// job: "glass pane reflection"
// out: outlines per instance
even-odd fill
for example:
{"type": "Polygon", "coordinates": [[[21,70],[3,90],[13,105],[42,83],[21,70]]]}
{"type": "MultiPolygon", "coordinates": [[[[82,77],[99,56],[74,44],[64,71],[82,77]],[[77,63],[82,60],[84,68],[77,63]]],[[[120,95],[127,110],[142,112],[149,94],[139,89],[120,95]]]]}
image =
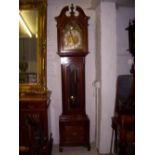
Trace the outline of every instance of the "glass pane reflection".
{"type": "Polygon", "coordinates": [[[69,91],[70,89],[69,94],[70,108],[73,109],[71,108],[75,108],[79,106],[78,88],[79,84],[78,80],[79,82],[78,76],[79,78],[78,73],[79,75],[79,70],[78,66],[74,65],[76,64],[71,64],[69,67],[69,78],[70,76],[69,81],[69,91]]]}
{"type": "Polygon", "coordinates": [[[37,60],[38,42],[38,11],[33,9],[34,10],[21,10],[19,14],[20,19],[19,22],[19,82],[22,83],[36,83],[37,81],[37,60]]]}

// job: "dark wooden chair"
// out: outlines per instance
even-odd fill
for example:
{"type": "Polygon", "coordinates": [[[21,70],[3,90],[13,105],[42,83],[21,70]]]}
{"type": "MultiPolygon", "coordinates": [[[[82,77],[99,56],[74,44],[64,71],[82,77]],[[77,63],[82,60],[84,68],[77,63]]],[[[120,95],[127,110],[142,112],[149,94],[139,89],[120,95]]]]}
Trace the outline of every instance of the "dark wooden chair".
{"type": "MultiPolygon", "coordinates": [[[[113,133],[115,133],[114,149],[116,154],[121,155],[133,155],[135,154],[134,150],[135,146],[135,84],[133,75],[121,75],[118,77],[117,84],[117,88],[116,99],[114,116],[112,118],[112,130],[113,128],[112,138],[113,140],[113,133]]],[[[112,144],[110,152],[112,153],[112,144]]]]}

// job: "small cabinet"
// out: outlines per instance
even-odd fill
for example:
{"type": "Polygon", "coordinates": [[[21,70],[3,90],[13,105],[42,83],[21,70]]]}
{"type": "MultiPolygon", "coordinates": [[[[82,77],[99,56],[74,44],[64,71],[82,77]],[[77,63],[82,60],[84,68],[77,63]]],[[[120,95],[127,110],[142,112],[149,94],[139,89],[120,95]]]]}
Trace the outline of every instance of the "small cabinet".
{"type": "MultiPolygon", "coordinates": [[[[52,140],[50,136],[48,136],[48,119],[47,114],[50,101],[49,96],[50,98],[50,93],[49,93],[45,95],[40,95],[22,96],[20,97],[19,108],[19,128],[20,126],[19,135],[19,142],[20,148],[28,148],[29,151],[27,152],[30,154],[34,154],[31,152],[36,150],[34,149],[41,149],[41,155],[48,155],[50,152],[50,147],[52,140]],[[44,145],[44,148],[40,148],[43,146],[41,145],[44,145]],[[40,144],[40,143],[44,143],[44,144],[40,144]]],[[[22,154],[22,151],[19,153],[22,154]]]]}

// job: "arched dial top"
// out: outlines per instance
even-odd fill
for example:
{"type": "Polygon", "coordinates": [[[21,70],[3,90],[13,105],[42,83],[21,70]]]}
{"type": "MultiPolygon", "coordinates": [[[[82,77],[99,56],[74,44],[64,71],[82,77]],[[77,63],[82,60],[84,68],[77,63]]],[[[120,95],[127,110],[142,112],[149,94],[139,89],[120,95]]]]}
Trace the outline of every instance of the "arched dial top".
{"type": "Polygon", "coordinates": [[[65,6],[62,10],[59,16],[55,18],[57,22],[57,29],[58,47],[58,54],[61,56],[86,56],[84,55],[88,54],[88,21],[89,17],[87,17],[81,7],[78,6],[74,7],[73,4],[69,7],[70,6],[65,6]]]}
{"type": "Polygon", "coordinates": [[[63,18],[64,16],[69,17],[73,17],[73,16],[81,18],[85,18],[87,21],[89,18],[89,17],[85,15],[85,14],[82,8],[78,6],[75,7],[72,3],[70,7],[69,6],[65,6],[60,13],[60,15],[54,19],[58,20],[58,18],[63,18]]]}

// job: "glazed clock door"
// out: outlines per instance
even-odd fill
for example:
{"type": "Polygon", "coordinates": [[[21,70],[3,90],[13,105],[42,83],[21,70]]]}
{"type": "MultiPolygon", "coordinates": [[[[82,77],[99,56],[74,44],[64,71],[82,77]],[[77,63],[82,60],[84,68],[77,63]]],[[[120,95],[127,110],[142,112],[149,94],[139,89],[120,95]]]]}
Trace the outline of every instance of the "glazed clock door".
{"type": "Polygon", "coordinates": [[[84,104],[85,106],[85,102],[84,95],[85,97],[84,78],[84,58],[80,57],[63,57],[65,58],[61,58],[62,68],[62,80],[63,88],[62,86],[63,96],[63,110],[64,114],[78,114],[85,113],[85,109],[84,104]]]}

